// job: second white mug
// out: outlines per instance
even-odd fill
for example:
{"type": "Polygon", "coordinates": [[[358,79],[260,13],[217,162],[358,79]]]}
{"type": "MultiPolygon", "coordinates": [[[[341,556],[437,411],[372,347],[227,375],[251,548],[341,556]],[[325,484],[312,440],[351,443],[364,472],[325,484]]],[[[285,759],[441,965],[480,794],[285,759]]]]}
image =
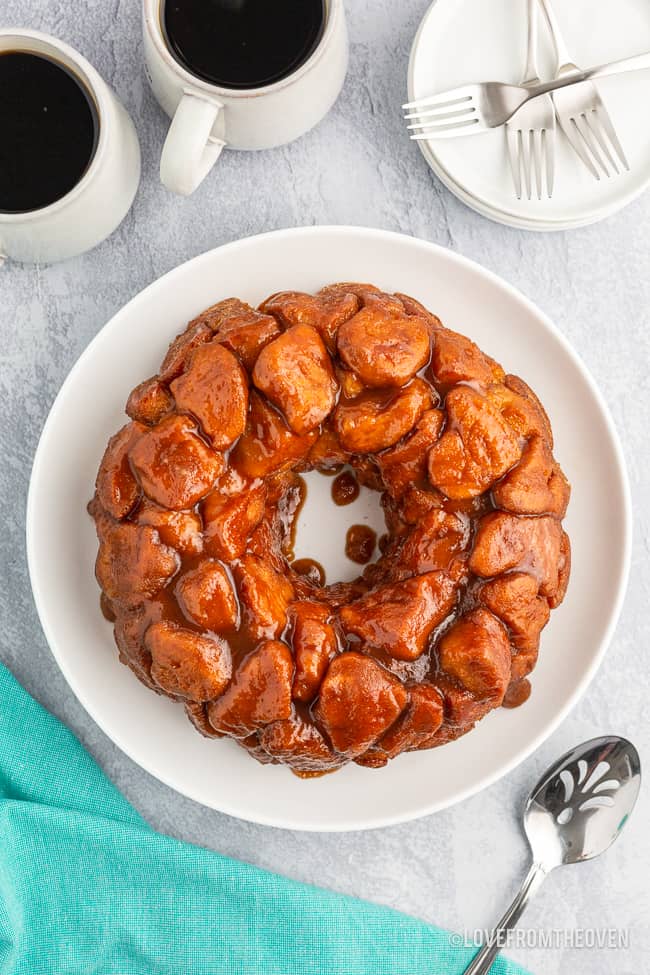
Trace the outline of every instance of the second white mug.
{"type": "Polygon", "coordinates": [[[172,121],[162,153],[160,171],[162,181],[169,190],[182,195],[190,195],[210,171],[224,147],[248,150],[271,148],[294,140],[318,123],[327,113],[340,93],[347,69],[348,49],[343,0],[326,0],[324,25],[321,37],[308,59],[294,71],[276,82],[256,88],[228,88],[215,85],[191,73],[174,55],[167,42],[162,20],[165,0],[143,0],[145,64],[149,81],[156,99],[172,121]]]}

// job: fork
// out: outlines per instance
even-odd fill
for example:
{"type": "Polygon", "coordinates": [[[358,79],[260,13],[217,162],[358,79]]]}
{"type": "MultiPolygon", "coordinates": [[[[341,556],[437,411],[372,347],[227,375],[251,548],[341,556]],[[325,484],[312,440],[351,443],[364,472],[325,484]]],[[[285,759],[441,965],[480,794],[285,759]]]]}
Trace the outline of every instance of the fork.
{"type": "MultiPolygon", "coordinates": [[[[595,85],[588,80],[565,89],[555,91],[552,97],[559,124],[572,147],[589,171],[597,180],[601,179],[600,169],[606,177],[620,173],[619,165],[629,170],[628,162],[608,112],[595,85]],[[605,160],[609,163],[613,173],[609,170],[605,160]]],[[[556,78],[575,77],[580,71],[567,50],[555,12],[549,0],[539,0],[547,20],[555,49],[557,61],[556,78]]]]}
{"type": "MultiPolygon", "coordinates": [[[[555,138],[556,132],[554,103],[550,94],[544,94],[523,105],[506,123],[507,144],[517,199],[522,199],[522,171],[528,200],[532,199],[533,170],[538,200],[542,199],[542,188],[545,178],[547,195],[550,199],[553,194],[555,138]]],[[[527,7],[528,22],[527,59],[522,85],[526,87],[539,84],[540,80],[537,64],[537,48],[538,0],[528,0],[527,7]]]]}
{"type": "Polygon", "coordinates": [[[455,137],[481,133],[504,124],[527,102],[543,94],[554,92],[597,78],[650,68],[650,51],[635,56],[574,73],[534,86],[513,85],[497,82],[487,82],[468,84],[402,105],[408,112],[405,116],[406,120],[417,119],[422,120],[408,124],[408,129],[413,131],[410,139],[417,140],[455,137]]]}

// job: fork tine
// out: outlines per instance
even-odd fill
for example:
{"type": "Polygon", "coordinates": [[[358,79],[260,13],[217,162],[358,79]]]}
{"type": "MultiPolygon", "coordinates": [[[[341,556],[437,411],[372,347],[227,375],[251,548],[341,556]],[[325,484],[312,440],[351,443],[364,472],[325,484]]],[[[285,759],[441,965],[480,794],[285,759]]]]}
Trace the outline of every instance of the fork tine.
{"type": "Polygon", "coordinates": [[[586,145],[590,151],[596,163],[602,170],[605,175],[610,179],[611,174],[601,153],[597,141],[594,137],[586,118],[586,114],[583,112],[575,118],[576,126],[586,145]]]}
{"type": "Polygon", "coordinates": [[[599,148],[599,151],[603,153],[616,175],[620,175],[619,165],[611,152],[598,118],[596,114],[595,108],[590,111],[585,112],[584,116],[586,126],[590,131],[599,148]]]}
{"type": "Polygon", "coordinates": [[[471,92],[468,86],[461,86],[461,87],[438,93],[434,95],[415,100],[402,105],[402,110],[421,109],[426,107],[457,100],[466,97],[471,97],[471,92]]]}
{"type": "Polygon", "coordinates": [[[518,134],[519,142],[519,150],[522,162],[526,195],[529,202],[532,198],[532,175],[531,171],[532,165],[532,160],[530,150],[530,130],[525,131],[519,130],[518,134]]]}
{"type": "Polygon", "coordinates": [[[538,129],[531,131],[531,150],[533,158],[536,182],[536,187],[538,200],[542,200],[542,179],[543,175],[542,154],[542,130],[538,129]]]}
{"type": "Polygon", "coordinates": [[[546,180],[547,194],[549,199],[552,198],[554,187],[554,156],[555,148],[554,131],[546,129],[542,132],[543,140],[545,162],[546,180]]]}
{"type": "Polygon", "coordinates": [[[573,117],[558,116],[558,121],[567,139],[578,156],[596,180],[600,181],[601,177],[586,149],[584,142],[573,117]]]}
{"type": "Polygon", "coordinates": [[[602,102],[597,107],[594,113],[609,139],[613,147],[624,167],[627,171],[631,170],[629,164],[609,114],[605,106],[602,102]]]}
{"type": "Polygon", "coordinates": [[[429,126],[447,123],[451,121],[456,121],[471,122],[476,115],[476,109],[472,109],[470,112],[462,110],[453,112],[439,113],[434,118],[428,118],[423,121],[414,122],[406,126],[409,130],[427,127],[429,126]]]}
{"type": "Polygon", "coordinates": [[[417,134],[423,131],[431,131],[439,129],[443,129],[458,125],[465,126],[474,122],[476,120],[470,120],[457,117],[449,117],[438,123],[433,123],[429,122],[412,125],[407,126],[407,132],[417,134]]]}
{"type": "Polygon", "coordinates": [[[462,121],[450,124],[432,125],[419,132],[415,132],[410,135],[410,139],[415,141],[425,139],[464,134],[468,134],[482,131],[478,118],[474,118],[467,121],[462,121]]]}
{"type": "Polygon", "coordinates": [[[444,110],[462,106],[466,107],[468,111],[474,103],[473,97],[468,95],[461,98],[457,98],[438,103],[435,107],[422,109],[411,112],[404,115],[404,119],[433,116],[444,110]]]}
{"type": "Polygon", "coordinates": [[[507,124],[506,131],[508,151],[512,173],[516,196],[519,201],[522,197],[521,166],[521,161],[519,151],[519,130],[515,129],[507,124]]]}

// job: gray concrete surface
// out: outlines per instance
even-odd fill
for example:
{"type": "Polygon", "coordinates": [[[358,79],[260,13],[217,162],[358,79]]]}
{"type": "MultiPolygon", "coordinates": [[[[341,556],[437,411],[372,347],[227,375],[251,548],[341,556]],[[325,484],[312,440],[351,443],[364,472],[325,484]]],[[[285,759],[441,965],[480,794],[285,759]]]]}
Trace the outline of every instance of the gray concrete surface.
{"type": "MultiPolygon", "coordinates": [[[[143,180],[134,207],[118,231],[94,252],[60,265],[36,267],[6,265],[0,272],[1,507],[3,528],[0,534],[1,612],[0,655],[26,687],[75,731],[121,790],[156,828],[294,877],[387,904],[457,930],[487,926],[514,890],[527,854],[517,815],[528,786],[549,759],[581,739],[610,730],[629,735],[649,761],[647,618],[650,596],[647,566],[650,546],[650,331],[650,193],[600,225],[572,232],[540,236],[499,227],[468,210],[433,179],[417,149],[404,138],[398,108],[403,99],[409,45],[429,0],[348,0],[352,65],[342,96],[327,120],[292,146],[261,154],[225,154],[219,168],[189,201],[169,195],[159,183],[157,169],[166,123],[143,78],[138,0],[84,0],[76,3],[5,0],[0,7],[0,25],[23,25],[52,32],[81,50],[115,88],[136,122],[143,153],[143,180]],[[25,503],[33,453],[47,412],[66,374],[88,342],[127,299],[171,267],[218,244],[261,231],[309,223],[347,223],[378,226],[427,238],[477,260],[508,279],[550,315],[582,355],[609,401],[626,450],[633,490],[636,524],[632,578],[620,625],[601,670],[581,703],[552,738],[528,762],[486,792],[446,812],[410,824],[374,832],[333,836],[284,832],[240,822],[197,806],[146,775],[108,741],[73,697],[47,648],[31,597],[24,546],[25,503]]],[[[623,838],[602,860],[555,874],[526,917],[534,929],[621,928],[629,946],[616,951],[565,947],[519,949],[510,953],[541,975],[644,975],[650,967],[649,801],[644,797],[623,838]]]]}

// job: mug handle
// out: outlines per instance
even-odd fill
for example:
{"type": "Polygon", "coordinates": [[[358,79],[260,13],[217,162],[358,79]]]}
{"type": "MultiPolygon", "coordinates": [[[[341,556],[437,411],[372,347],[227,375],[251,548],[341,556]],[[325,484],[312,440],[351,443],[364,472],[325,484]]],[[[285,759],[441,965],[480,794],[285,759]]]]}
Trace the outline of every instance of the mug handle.
{"type": "Polygon", "coordinates": [[[160,175],[163,184],[171,191],[184,196],[190,195],[203,180],[219,157],[226,143],[212,136],[211,132],[223,105],[218,101],[206,98],[189,89],[185,89],[170,126],[161,156],[160,175]]]}

